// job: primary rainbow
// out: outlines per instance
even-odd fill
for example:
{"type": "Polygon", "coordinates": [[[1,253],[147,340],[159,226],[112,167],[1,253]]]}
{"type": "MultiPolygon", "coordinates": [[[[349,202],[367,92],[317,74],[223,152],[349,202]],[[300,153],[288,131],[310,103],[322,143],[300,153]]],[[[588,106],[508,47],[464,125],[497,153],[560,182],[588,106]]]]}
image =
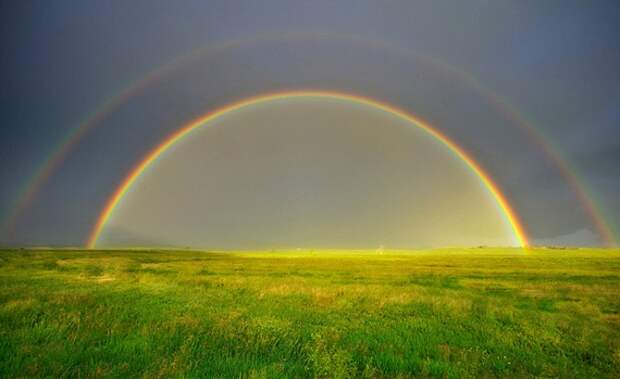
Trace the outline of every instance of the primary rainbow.
{"type": "Polygon", "coordinates": [[[416,125],[444,144],[470,168],[478,177],[496,201],[498,206],[506,217],[520,246],[525,247],[529,245],[528,239],[518,217],[498,187],[484,170],[459,146],[447,136],[434,129],[427,123],[415,117],[404,111],[384,103],[357,95],[336,92],[318,91],[311,91],[292,91],[260,95],[234,103],[212,111],[188,124],[168,137],[145,157],[129,174],[108,200],[93,229],[87,242],[87,248],[94,248],[104,227],[118,204],[140,175],[164,152],[191,132],[204,124],[225,114],[242,108],[251,105],[269,101],[291,98],[304,97],[318,97],[339,99],[367,105],[380,109],[388,113],[396,115],[416,125]]]}

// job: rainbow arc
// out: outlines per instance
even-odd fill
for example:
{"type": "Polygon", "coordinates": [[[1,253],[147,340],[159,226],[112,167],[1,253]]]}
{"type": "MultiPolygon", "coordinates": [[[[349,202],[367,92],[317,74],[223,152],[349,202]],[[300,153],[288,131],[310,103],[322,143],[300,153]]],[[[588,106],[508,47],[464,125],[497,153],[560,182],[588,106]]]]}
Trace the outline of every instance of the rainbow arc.
{"type": "Polygon", "coordinates": [[[444,145],[468,167],[473,171],[496,202],[498,207],[506,218],[519,245],[528,248],[529,242],[518,216],[511,206],[497,185],[476,161],[462,148],[458,144],[426,122],[402,110],[388,104],[364,97],[345,93],[321,91],[289,91],[285,92],[261,95],[237,102],[212,111],[182,127],[167,138],[149,153],[138,165],[134,167],[108,200],[93,229],[87,242],[88,248],[94,248],[106,224],[123,197],[136,181],[164,152],[202,126],[226,114],[239,110],[248,106],[276,100],[304,97],[318,97],[344,100],[373,107],[397,116],[420,128],[444,145]]]}

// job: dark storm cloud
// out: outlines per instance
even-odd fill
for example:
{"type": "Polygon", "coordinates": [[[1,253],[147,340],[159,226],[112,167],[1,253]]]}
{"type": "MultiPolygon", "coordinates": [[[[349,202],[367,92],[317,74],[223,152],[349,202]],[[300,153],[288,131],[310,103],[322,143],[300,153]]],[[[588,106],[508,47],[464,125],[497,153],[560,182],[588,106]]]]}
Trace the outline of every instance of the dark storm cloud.
{"type": "MultiPolygon", "coordinates": [[[[191,50],[224,41],[256,34],[313,31],[350,34],[381,40],[434,57],[475,76],[517,108],[556,145],[580,172],[611,219],[618,223],[620,176],[614,168],[619,162],[617,147],[620,117],[618,113],[620,52],[618,16],[620,7],[614,2],[547,1],[503,2],[476,1],[310,2],[151,1],[59,2],[44,3],[26,2],[2,3],[0,14],[1,69],[0,106],[3,124],[0,131],[0,215],[8,213],[21,189],[62,138],[106,99],[149,70],[191,50]]],[[[176,126],[209,107],[253,93],[291,86],[320,86],[361,92],[387,99],[431,119],[472,150],[511,196],[534,237],[549,239],[565,235],[588,236],[595,230],[564,180],[487,101],[459,86],[458,82],[381,49],[347,48],[343,44],[316,46],[273,47],[270,52],[248,49],[241,53],[228,53],[229,60],[204,59],[200,62],[210,67],[192,67],[148,89],[155,92],[127,104],[106,120],[105,127],[89,136],[72,154],[66,167],[55,175],[14,232],[2,236],[4,242],[78,244],[83,241],[104,199],[140,156],[176,126]],[[317,53],[312,57],[295,57],[303,49],[317,53]],[[157,112],[157,121],[146,115],[165,106],[169,110],[157,112]],[[207,83],[210,76],[216,77],[217,88],[207,83]],[[472,125],[458,127],[459,120],[468,120],[472,125]],[[192,78],[196,73],[207,77],[199,80],[192,78]]]]}

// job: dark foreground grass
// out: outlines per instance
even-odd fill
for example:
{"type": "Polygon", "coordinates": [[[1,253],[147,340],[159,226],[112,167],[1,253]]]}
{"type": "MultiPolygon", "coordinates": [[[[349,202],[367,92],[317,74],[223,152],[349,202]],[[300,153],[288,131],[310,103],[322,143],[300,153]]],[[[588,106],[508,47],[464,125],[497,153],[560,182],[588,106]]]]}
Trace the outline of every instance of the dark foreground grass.
{"type": "Polygon", "coordinates": [[[620,377],[620,250],[472,249],[377,254],[373,252],[217,253],[189,251],[6,251],[0,252],[0,377],[238,377],[261,378],[284,377],[539,377],[620,377]]]}

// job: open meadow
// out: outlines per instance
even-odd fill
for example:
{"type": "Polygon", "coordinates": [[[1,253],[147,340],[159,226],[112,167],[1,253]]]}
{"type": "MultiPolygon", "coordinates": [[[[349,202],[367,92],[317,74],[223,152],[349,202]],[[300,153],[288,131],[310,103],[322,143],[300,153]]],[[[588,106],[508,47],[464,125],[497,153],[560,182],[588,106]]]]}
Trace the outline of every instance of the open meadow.
{"type": "Polygon", "coordinates": [[[221,253],[194,251],[133,250],[127,251],[25,250],[0,250],[0,377],[221,377],[225,378],[322,377],[336,378],[431,377],[620,377],[620,250],[588,249],[477,249],[368,252],[314,251],[221,253]]]}

